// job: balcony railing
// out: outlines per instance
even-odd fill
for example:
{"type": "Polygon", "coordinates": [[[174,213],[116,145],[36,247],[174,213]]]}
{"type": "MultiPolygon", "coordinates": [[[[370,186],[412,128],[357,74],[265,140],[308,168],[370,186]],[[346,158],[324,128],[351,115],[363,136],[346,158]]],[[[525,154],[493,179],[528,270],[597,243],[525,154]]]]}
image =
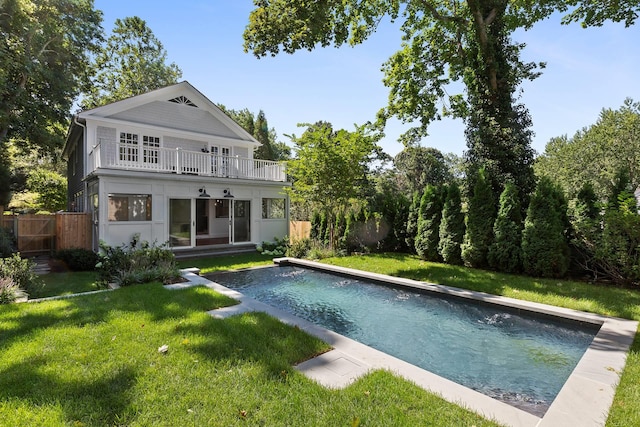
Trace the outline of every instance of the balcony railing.
{"type": "Polygon", "coordinates": [[[101,168],[108,168],[194,175],[282,182],[286,181],[285,165],[278,162],[245,158],[234,156],[226,156],[203,152],[191,151],[179,148],[172,149],[117,142],[101,139],[89,154],[90,162],[94,170],[101,168]]]}

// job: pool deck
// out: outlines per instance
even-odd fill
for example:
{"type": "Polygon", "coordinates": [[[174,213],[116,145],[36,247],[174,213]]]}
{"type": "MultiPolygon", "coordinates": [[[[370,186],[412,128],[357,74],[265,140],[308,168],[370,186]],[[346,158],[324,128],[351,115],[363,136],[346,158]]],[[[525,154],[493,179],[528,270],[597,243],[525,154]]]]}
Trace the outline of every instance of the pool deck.
{"type": "Polygon", "coordinates": [[[517,309],[602,325],[598,333],[545,415],[541,418],[475,391],[317,325],[255,300],[198,275],[197,269],[185,269],[182,274],[190,281],[165,287],[176,289],[197,285],[203,285],[239,301],[238,305],[210,311],[210,316],[222,318],[251,311],[265,312],[287,324],[295,326],[323,340],[332,346],[333,350],[299,364],[296,369],[320,384],[330,388],[344,388],[369,371],[380,369],[388,370],[447,400],[505,425],[516,427],[585,426],[604,426],[627,355],[638,328],[638,322],[604,316],[450,287],[291,258],[280,258],[273,261],[279,265],[293,265],[360,278],[391,283],[505,306],[517,309]]]}

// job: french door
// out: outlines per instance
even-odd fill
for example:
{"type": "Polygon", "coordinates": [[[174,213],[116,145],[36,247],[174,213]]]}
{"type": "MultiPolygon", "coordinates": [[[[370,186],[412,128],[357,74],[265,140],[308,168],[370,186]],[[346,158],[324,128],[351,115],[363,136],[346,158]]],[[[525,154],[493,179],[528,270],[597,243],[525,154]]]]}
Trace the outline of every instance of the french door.
{"type": "Polygon", "coordinates": [[[200,246],[199,241],[207,245],[243,243],[251,241],[251,200],[237,200],[226,198],[224,199],[169,199],[169,242],[171,247],[191,247],[200,246]]]}

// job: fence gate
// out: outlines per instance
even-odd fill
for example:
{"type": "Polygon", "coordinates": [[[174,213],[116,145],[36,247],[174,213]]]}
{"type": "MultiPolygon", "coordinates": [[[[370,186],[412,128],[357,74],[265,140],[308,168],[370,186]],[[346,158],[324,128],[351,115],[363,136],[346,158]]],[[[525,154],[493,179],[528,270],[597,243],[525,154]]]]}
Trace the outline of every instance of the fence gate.
{"type": "Polygon", "coordinates": [[[29,256],[48,254],[52,252],[55,248],[55,216],[51,215],[42,215],[26,214],[18,216],[17,227],[17,235],[16,237],[18,250],[22,255],[29,256]]]}

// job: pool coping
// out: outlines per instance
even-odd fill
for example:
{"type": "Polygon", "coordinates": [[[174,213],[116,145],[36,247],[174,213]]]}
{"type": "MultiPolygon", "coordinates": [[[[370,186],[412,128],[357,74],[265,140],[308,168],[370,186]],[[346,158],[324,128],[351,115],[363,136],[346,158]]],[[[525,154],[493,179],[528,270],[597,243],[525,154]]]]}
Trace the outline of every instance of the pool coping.
{"type": "Polygon", "coordinates": [[[372,348],[271,306],[262,303],[191,272],[185,276],[192,282],[169,285],[175,289],[196,284],[202,284],[239,301],[240,304],[208,312],[215,317],[222,318],[248,311],[266,312],[287,324],[293,325],[325,341],[333,347],[331,351],[298,365],[296,369],[323,385],[334,388],[344,387],[371,370],[382,369],[388,370],[445,399],[503,424],[515,427],[574,425],[587,426],[604,426],[627,355],[638,328],[638,322],[600,315],[441,285],[390,276],[294,258],[274,258],[275,265],[293,265],[403,286],[496,304],[516,309],[600,325],[600,330],[544,416],[540,418],[372,348]]]}

